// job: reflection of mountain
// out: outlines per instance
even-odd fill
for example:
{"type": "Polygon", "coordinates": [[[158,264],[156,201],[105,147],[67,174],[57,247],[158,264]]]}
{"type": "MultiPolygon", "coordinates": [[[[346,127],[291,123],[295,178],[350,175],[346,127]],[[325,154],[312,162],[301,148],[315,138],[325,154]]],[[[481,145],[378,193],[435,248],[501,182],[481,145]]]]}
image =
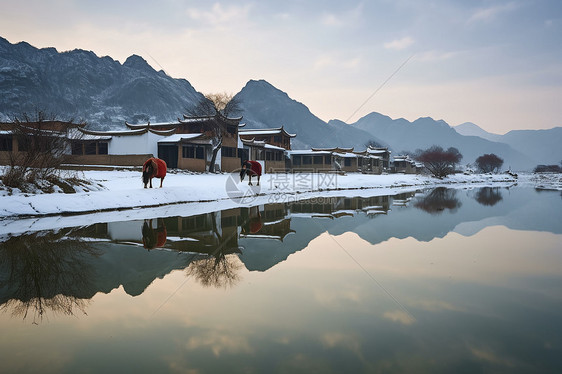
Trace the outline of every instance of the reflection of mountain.
{"type": "Polygon", "coordinates": [[[21,310],[48,308],[54,311],[83,310],[85,301],[99,292],[107,293],[122,286],[127,293],[134,296],[139,295],[157,278],[162,278],[173,270],[189,268],[187,274],[207,285],[233,285],[238,278],[239,260],[249,271],[264,271],[287,259],[290,255],[306,248],[312,240],[325,232],[335,236],[352,231],[373,245],[390,239],[412,237],[421,242],[443,237],[452,231],[465,235],[472,235],[488,225],[503,225],[516,230],[543,230],[562,235],[560,220],[560,201],[558,192],[538,192],[532,189],[518,188],[500,190],[488,188],[457,190],[439,188],[420,194],[413,193],[365,198],[331,197],[305,200],[290,204],[274,204],[249,208],[238,208],[187,217],[168,217],[153,220],[152,228],[157,236],[165,227],[166,239],[159,240],[164,247],[149,251],[145,249],[148,221],[135,221],[104,223],[78,229],[67,229],[54,232],[42,232],[4,239],[0,246],[0,303],[3,307],[21,310]]]}
{"type": "Polygon", "coordinates": [[[107,293],[122,286],[129,295],[139,295],[157,278],[161,278],[175,269],[183,269],[194,259],[193,255],[161,251],[148,252],[142,247],[101,242],[91,239],[105,236],[107,225],[102,224],[75,231],[42,232],[11,238],[0,244],[0,302],[1,308],[9,309],[14,314],[26,316],[29,311],[39,317],[48,311],[55,313],[73,314],[77,311],[85,312],[86,301],[99,292],[107,293]],[[83,240],[79,235],[90,234],[90,240],[83,240]]]}

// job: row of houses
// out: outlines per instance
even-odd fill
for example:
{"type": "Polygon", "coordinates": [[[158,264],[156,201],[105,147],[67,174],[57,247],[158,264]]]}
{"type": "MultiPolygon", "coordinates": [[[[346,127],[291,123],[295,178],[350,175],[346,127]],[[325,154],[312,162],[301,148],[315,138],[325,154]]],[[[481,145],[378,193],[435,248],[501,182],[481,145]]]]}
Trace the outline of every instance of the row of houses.
{"type": "MultiPolygon", "coordinates": [[[[245,124],[240,123],[242,118],[229,118],[217,114],[212,116],[184,117],[172,122],[132,124],[125,122],[126,129],[121,131],[97,131],[89,130],[83,125],[60,121],[45,121],[38,123],[24,125],[46,132],[66,137],[68,145],[69,163],[83,167],[114,166],[139,166],[148,158],[153,156],[165,160],[169,168],[175,168],[202,172],[209,170],[210,163],[214,163],[215,170],[230,172],[239,169],[242,161],[250,159],[260,161],[265,172],[284,171],[360,172],[378,174],[385,172],[416,173],[417,165],[406,156],[396,157],[391,162],[391,151],[386,148],[377,148],[369,147],[364,150],[356,151],[352,148],[313,148],[306,150],[291,150],[291,140],[298,135],[287,132],[283,127],[268,129],[245,129],[245,124]]],[[[0,164],[9,164],[10,154],[26,151],[19,143],[14,131],[17,126],[13,123],[0,123],[0,164]]]]}

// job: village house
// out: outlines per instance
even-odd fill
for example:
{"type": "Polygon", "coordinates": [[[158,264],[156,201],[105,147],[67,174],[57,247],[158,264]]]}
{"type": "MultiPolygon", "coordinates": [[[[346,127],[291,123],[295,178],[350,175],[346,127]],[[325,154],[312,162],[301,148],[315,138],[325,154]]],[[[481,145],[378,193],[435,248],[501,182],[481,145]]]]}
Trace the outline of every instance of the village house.
{"type": "Polygon", "coordinates": [[[259,161],[262,165],[264,172],[279,171],[285,172],[288,168],[285,152],[291,150],[291,139],[297,135],[289,133],[282,126],[278,128],[262,129],[241,129],[239,132],[240,139],[249,159],[259,161]]]}
{"type": "Polygon", "coordinates": [[[157,157],[165,160],[170,168],[177,168],[198,171],[208,171],[212,157],[213,149],[221,142],[222,146],[216,156],[215,163],[220,170],[229,172],[238,169],[241,164],[242,152],[238,152],[242,147],[239,141],[238,130],[245,125],[240,123],[241,118],[227,118],[218,113],[216,115],[193,117],[185,116],[176,122],[152,124],[132,124],[126,123],[127,127],[132,131],[136,130],[149,129],[160,131],[174,131],[167,137],[157,140],[157,157]]]}
{"type": "Polygon", "coordinates": [[[389,155],[390,151],[368,149],[364,151],[358,152],[354,151],[353,148],[347,148],[335,147],[333,148],[313,148],[309,150],[293,150],[289,152],[290,162],[292,169],[298,171],[329,172],[357,172],[377,174],[381,174],[383,170],[383,158],[385,154],[389,155]]]}
{"type": "MultiPolygon", "coordinates": [[[[13,123],[0,123],[0,165],[6,165],[10,164],[12,158],[17,160],[19,152],[27,152],[27,147],[34,146],[30,138],[34,136],[47,137],[63,137],[65,138],[70,137],[74,130],[82,128],[86,125],[66,121],[52,120],[44,120],[46,121],[13,123]]],[[[70,149],[67,149],[68,153],[70,153],[70,149]]]]}
{"type": "Polygon", "coordinates": [[[417,165],[415,161],[411,159],[408,155],[398,155],[400,156],[395,156],[392,164],[391,171],[395,173],[415,174],[417,171],[417,165]]]}
{"type": "Polygon", "coordinates": [[[250,140],[262,141],[268,144],[282,148],[286,150],[291,150],[291,139],[297,136],[294,134],[288,133],[282,125],[280,128],[260,129],[241,129],[239,132],[240,138],[243,140],[252,141],[250,140]]]}

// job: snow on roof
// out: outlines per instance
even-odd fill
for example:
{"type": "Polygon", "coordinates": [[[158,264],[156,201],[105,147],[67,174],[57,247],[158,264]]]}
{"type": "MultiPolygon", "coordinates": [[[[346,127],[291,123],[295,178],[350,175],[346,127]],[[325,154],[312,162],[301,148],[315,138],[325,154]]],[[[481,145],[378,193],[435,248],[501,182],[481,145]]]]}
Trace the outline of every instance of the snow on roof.
{"type": "Polygon", "coordinates": [[[100,135],[82,134],[81,136],[75,139],[76,140],[111,140],[112,138],[113,137],[108,135],[104,136],[100,135]]]}
{"type": "Polygon", "coordinates": [[[257,135],[272,135],[284,133],[288,136],[291,137],[296,137],[296,134],[292,134],[287,132],[283,127],[279,127],[281,128],[258,129],[247,129],[239,130],[240,135],[246,135],[250,136],[257,135]]]}
{"type": "Polygon", "coordinates": [[[389,152],[388,150],[372,149],[368,149],[367,152],[371,154],[381,154],[389,152]]]}
{"type": "Polygon", "coordinates": [[[268,144],[264,144],[264,148],[269,149],[285,151],[285,149],[281,147],[276,146],[268,144]]]}
{"type": "Polygon", "coordinates": [[[290,155],[330,155],[333,153],[329,151],[322,151],[304,150],[292,150],[287,152],[290,155]]]}
{"type": "Polygon", "coordinates": [[[204,134],[200,133],[194,133],[190,134],[176,134],[162,138],[162,139],[158,140],[158,143],[175,143],[179,142],[183,140],[189,140],[198,138],[202,136],[204,134]]]}
{"type": "Polygon", "coordinates": [[[339,153],[336,155],[344,158],[355,158],[359,157],[358,155],[353,153],[347,152],[342,154],[340,153],[339,153]]]}

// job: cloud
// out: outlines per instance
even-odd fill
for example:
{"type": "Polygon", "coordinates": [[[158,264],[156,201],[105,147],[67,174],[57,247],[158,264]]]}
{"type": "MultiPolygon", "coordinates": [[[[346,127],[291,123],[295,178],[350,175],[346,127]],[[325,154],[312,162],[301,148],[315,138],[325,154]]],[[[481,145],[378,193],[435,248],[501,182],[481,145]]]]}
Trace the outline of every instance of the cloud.
{"type": "Polygon", "coordinates": [[[515,10],[518,7],[515,3],[511,2],[510,3],[484,8],[477,9],[468,20],[468,24],[480,21],[490,21],[495,19],[500,14],[515,10]]]}
{"type": "Polygon", "coordinates": [[[430,62],[447,60],[456,57],[465,53],[464,51],[444,51],[430,50],[417,55],[417,59],[421,61],[430,62]]]}
{"type": "Polygon", "coordinates": [[[400,323],[406,325],[410,325],[414,323],[415,319],[409,314],[401,310],[395,310],[393,311],[385,312],[383,316],[385,318],[391,320],[391,321],[400,323]]]}
{"type": "Polygon", "coordinates": [[[361,3],[355,7],[347,11],[338,13],[324,13],[321,18],[321,23],[326,26],[333,27],[350,27],[359,24],[363,14],[363,4],[361,3]]]}
{"type": "Polygon", "coordinates": [[[337,57],[331,54],[325,54],[316,58],[313,64],[313,68],[316,70],[331,68],[336,69],[346,69],[350,70],[358,68],[362,62],[362,58],[360,57],[338,56],[337,57]]]}
{"type": "Polygon", "coordinates": [[[233,23],[237,23],[242,20],[246,19],[251,9],[251,5],[239,6],[233,6],[225,7],[219,3],[215,3],[210,10],[203,10],[196,8],[189,8],[187,11],[187,15],[193,20],[206,24],[214,26],[227,25],[233,23]]]}
{"type": "Polygon", "coordinates": [[[384,43],[384,48],[388,49],[397,50],[402,50],[407,48],[413,44],[415,40],[408,36],[400,39],[397,39],[390,42],[384,43]]]}

